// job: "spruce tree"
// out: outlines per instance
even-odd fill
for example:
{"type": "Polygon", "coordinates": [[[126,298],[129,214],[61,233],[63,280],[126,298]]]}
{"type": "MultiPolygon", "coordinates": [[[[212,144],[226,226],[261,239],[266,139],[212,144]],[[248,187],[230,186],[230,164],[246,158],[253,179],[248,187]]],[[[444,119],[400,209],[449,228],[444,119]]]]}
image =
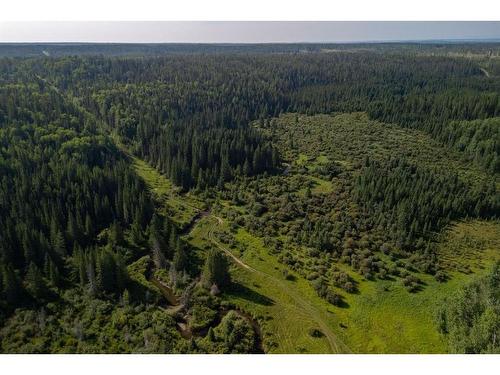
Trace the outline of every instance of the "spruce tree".
{"type": "Polygon", "coordinates": [[[46,285],[44,280],[42,274],[37,266],[32,262],[29,266],[25,277],[26,287],[27,291],[37,300],[42,299],[46,294],[46,285]]]}
{"type": "Polygon", "coordinates": [[[202,277],[202,283],[205,288],[210,288],[212,284],[216,284],[220,289],[230,284],[229,266],[226,257],[219,251],[215,249],[211,249],[208,254],[203,268],[202,277]]]}
{"type": "Polygon", "coordinates": [[[175,254],[173,260],[173,264],[176,271],[180,271],[185,270],[187,266],[188,260],[185,247],[178,238],[175,254]]]}
{"type": "Polygon", "coordinates": [[[21,301],[22,295],[22,288],[17,276],[11,266],[5,266],[3,272],[3,279],[2,283],[3,287],[3,294],[7,303],[9,307],[13,308],[19,305],[21,301]]]}

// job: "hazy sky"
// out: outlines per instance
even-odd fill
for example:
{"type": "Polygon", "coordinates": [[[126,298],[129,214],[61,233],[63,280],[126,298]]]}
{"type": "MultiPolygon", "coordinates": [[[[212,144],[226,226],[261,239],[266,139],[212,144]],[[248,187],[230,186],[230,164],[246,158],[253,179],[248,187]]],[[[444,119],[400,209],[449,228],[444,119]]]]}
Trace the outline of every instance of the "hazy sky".
{"type": "Polygon", "coordinates": [[[231,43],[285,42],[340,42],[451,39],[500,39],[500,22],[252,22],[219,22],[215,21],[199,22],[161,21],[163,22],[0,22],[0,42],[183,42],[206,43],[224,42],[231,43]]]}

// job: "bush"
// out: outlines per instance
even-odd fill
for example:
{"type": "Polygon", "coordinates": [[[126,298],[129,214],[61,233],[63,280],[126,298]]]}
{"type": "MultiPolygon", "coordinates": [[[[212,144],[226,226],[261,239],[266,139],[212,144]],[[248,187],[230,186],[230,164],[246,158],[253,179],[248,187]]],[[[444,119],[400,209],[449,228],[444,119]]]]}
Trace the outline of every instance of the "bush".
{"type": "Polygon", "coordinates": [[[387,278],[387,271],[385,269],[381,268],[378,274],[378,278],[383,280],[387,278]]]}
{"type": "Polygon", "coordinates": [[[282,270],[282,274],[284,278],[284,279],[289,280],[289,278],[292,276],[288,273],[290,272],[286,269],[284,269],[282,270]]]}
{"type": "Polygon", "coordinates": [[[255,334],[253,328],[244,318],[240,316],[233,310],[232,310],[223,317],[220,324],[216,327],[215,332],[216,336],[219,336],[224,345],[223,353],[247,353],[252,351],[255,345],[255,334]]]}
{"type": "Polygon", "coordinates": [[[323,332],[318,329],[314,328],[310,328],[312,329],[309,329],[308,333],[311,337],[318,338],[324,337],[324,336],[323,332]]]}
{"type": "Polygon", "coordinates": [[[202,305],[195,305],[190,312],[190,317],[189,324],[192,330],[195,331],[201,330],[211,325],[213,322],[217,315],[217,311],[213,310],[206,306],[202,305]]]}
{"type": "Polygon", "coordinates": [[[310,283],[320,297],[325,297],[327,293],[327,287],[325,283],[321,278],[318,278],[314,280],[310,283]]]}
{"type": "Polygon", "coordinates": [[[342,287],[342,289],[349,293],[353,293],[356,292],[356,287],[354,283],[350,281],[347,281],[342,287]]]}
{"type": "Polygon", "coordinates": [[[339,306],[341,305],[343,301],[343,297],[339,294],[329,289],[326,293],[326,300],[330,303],[335,306],[339,306]]]}
{"type": "Polygon", "coordinates": [[[440,271],[437,271],[434,277],[439,282],[445,282],[448,278],[448,277],[444,271],[438,270],[440,271]]]}
{"type": "Polygon", "coordinates": [[[416,277],[414,275],[408,274],[402,281],[402,283],[409,292],[413,293],[419,290],[419,284],[420,280],[416,277]]]}

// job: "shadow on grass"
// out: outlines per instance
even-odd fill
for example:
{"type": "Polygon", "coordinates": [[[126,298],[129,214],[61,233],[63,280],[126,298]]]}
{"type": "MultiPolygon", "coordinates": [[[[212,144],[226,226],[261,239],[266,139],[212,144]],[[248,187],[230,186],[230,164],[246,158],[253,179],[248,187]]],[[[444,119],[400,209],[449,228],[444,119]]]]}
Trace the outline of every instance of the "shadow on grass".
{"type": "Polygon", "coordinates": [[[350,306],[342,297],[342,300],[336,304],[337,307],[342,308],[349,308],[350,306]]]}
{"type": "Polygon", "coordinates": [[[265,306],[270,306],[274,305],[274,300],[247,287],[238,283],[233,283],[226,293],[229,295],[236,296],[243,298],[251,302],[265,306]]]}

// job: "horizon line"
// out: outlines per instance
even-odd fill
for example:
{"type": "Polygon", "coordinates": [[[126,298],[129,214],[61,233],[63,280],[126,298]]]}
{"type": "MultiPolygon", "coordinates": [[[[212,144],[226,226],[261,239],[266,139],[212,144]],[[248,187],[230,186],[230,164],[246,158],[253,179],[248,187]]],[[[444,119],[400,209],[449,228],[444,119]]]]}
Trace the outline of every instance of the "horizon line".
{"type": "Polygon", "coordinates": [[[167,41],[163,42],[151,41],[0,41],[0,45],[15,44],[29,45],[32,44],[57,45],[67,45],[74,44],[87,45],[96,44],[105,45],[109,44],[124,45],[164,45],[168,44],[173,45],[257,45],[270,45],[283,44],[287,45],[302,44],[314,45],[323,44],[334,44],[338,45],[353,44],[379,44],[383,43],[396,44],[401,43],[456,42],[500,42],[500,38],[439,38],[417,39],[402,39],[398,40],[392,39],[383,39],[343,41],[273,41],[251,42],[226,42],[222,41],[212,42],[194,42],[190,41],[176,42],[171,42],[167,41]]]}

